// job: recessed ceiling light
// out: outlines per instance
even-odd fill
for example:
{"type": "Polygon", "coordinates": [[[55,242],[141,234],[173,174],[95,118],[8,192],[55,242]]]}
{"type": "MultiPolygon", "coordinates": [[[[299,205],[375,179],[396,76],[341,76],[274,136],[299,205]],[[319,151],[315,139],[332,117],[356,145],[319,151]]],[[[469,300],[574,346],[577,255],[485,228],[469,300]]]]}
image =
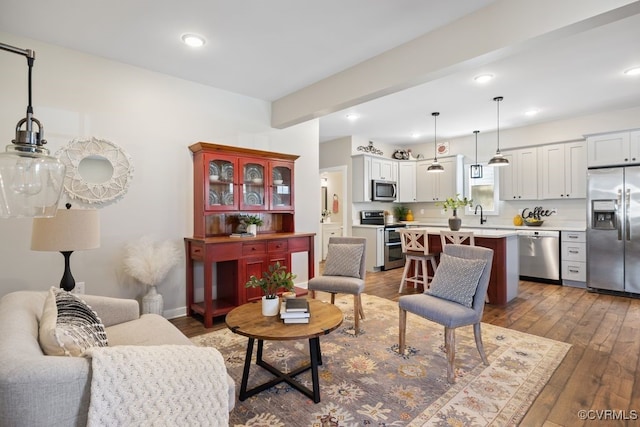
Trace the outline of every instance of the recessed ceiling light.
{"type": "Polygon", "coordinates": [[[357,120],[360,117],[356,114],[352,113],[348,114],[347,113],[346,117],[348,120],[353,121],[357,120]]]}
{"type": "Polygon", "coordinates": [[[415,132],[411,134],[411,137],[414,139],[416,139],[420,137],[421,135],[419,133],[415,132]]]}
{"type": "Polygon", "coordinates": [[[624,74],[632,76],[640,75],[640,67],[634,67],[624,71],[624,74]]]}
{"type": "Polygon", "coordinates": [[[479,83],[485,83],[493,79],[495,77],[491,74],[482,74],[484,75],[479,75],[475,77],[474,76],[474,81],[478,82],[479,83]]]}
{"type": "Polygon", "coordinates": [[[206,41],[205,38],[199,35],[190,33],[186,33],[181,36],[182,41],[187,45],[191,47],[200,47],[204,45],[206,41]]]}
{"type": "Polygon", "coordinates": [[[537,115],[540,111],[539,109],[533,109],[526,111],[524,114],[527,116],[533,116],[537,115]]]}

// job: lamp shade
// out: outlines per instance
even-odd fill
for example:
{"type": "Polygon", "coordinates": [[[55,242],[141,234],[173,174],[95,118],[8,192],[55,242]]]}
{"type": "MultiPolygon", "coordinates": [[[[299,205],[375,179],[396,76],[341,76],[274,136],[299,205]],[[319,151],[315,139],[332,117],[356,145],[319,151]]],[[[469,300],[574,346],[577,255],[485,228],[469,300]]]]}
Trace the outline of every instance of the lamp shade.
{"type": "Polygon", "coordinates": [[[93,209],[89,210],[73,209],[62,209],[58,211],[56,216],[51,218],[34,218],[33,223],[32,234],[31,249],[37,251],[71,251],[93,249],[100,247],[100,229],[99,214],[97,210],[93,209]]]}

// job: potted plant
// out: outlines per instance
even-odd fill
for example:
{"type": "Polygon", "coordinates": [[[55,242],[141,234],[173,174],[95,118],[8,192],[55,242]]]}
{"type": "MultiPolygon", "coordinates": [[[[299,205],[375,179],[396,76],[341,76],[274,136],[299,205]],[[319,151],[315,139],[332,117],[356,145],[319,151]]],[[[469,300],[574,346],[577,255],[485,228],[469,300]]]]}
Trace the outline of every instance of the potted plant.
{"type": "Polygon", "coordinates": [[[263,225],[263,220],[257,215],[245,215],[241,217],[241,221],[243,221],[247,226],[247,232],[253,234],[255,237],[257,234],[257,227],[263,225]]]}
{"type": "Polygon", "coordinates": [[[400,205],[401,206],[396,206],[394,209],[395,217],[396,215],[397,219],[401,221],[406,220],[406,217],[409,210],[407,207],[400,205]]]}
{"type": "Polygon", "coordinates": [[[473,200],[466,197],[460,199],[459,194],[456,194],[455,198],[451,197],[447,198],[444,202],[440,202],[436,203],[436,206],[442,206],[445,212],[449,209],[452,209],[453,215],[449,220],[449,226],[452,231],[458,231],[461,226],[461,218],[457,217],[457,210],[466,206],[473,206],[472,204],[473,200]]]}
{"type": "Polygon", "coordinates": [[[277,262],[269,266],[268,271],[263,272],[261,279],[253,275],[245,286],[248,288],[261,288],[264,294],[262,301],[262,314],[265,316],[272,316],[277,314],[279,310],[279,301],[277,293],[280,288],[287,291],[292,291],[294,287],[293,279],[298,276],[286,271],[286,266],[281,265],[277,262]]]}

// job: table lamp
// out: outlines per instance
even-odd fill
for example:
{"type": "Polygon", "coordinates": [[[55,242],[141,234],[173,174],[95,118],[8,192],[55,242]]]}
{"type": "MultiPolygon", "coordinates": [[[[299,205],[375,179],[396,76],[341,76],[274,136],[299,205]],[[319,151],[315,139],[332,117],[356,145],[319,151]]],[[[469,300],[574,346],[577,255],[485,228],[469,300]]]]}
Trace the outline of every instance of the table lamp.
{"type": "Polygon", "coordinates": [[[37,251],[60,251],[64,257],[65,263],[64,273],[59,286],[67,291],[74,290],[75,282],[70,270],[70,257],[73,251],[98,248],[100,244],[100,228],[98,211],[94,209],[88,210],[70,209],[71,205],[67,204],[67,210],[59,210],[54,218],[33,218],[31,249],[37,251]]]}

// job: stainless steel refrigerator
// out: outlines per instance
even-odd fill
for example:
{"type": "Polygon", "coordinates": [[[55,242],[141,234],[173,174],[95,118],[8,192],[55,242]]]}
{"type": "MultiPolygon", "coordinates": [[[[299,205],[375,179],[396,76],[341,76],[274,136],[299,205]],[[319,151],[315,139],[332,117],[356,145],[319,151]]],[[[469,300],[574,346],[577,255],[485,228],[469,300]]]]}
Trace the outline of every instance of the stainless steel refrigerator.
{"type": "Polygon", "coordinates": [[[640,294],[640,166],[593,169],[588,169],[587,242],[587,287],[597,289],[602,289],[640,294]]]}

